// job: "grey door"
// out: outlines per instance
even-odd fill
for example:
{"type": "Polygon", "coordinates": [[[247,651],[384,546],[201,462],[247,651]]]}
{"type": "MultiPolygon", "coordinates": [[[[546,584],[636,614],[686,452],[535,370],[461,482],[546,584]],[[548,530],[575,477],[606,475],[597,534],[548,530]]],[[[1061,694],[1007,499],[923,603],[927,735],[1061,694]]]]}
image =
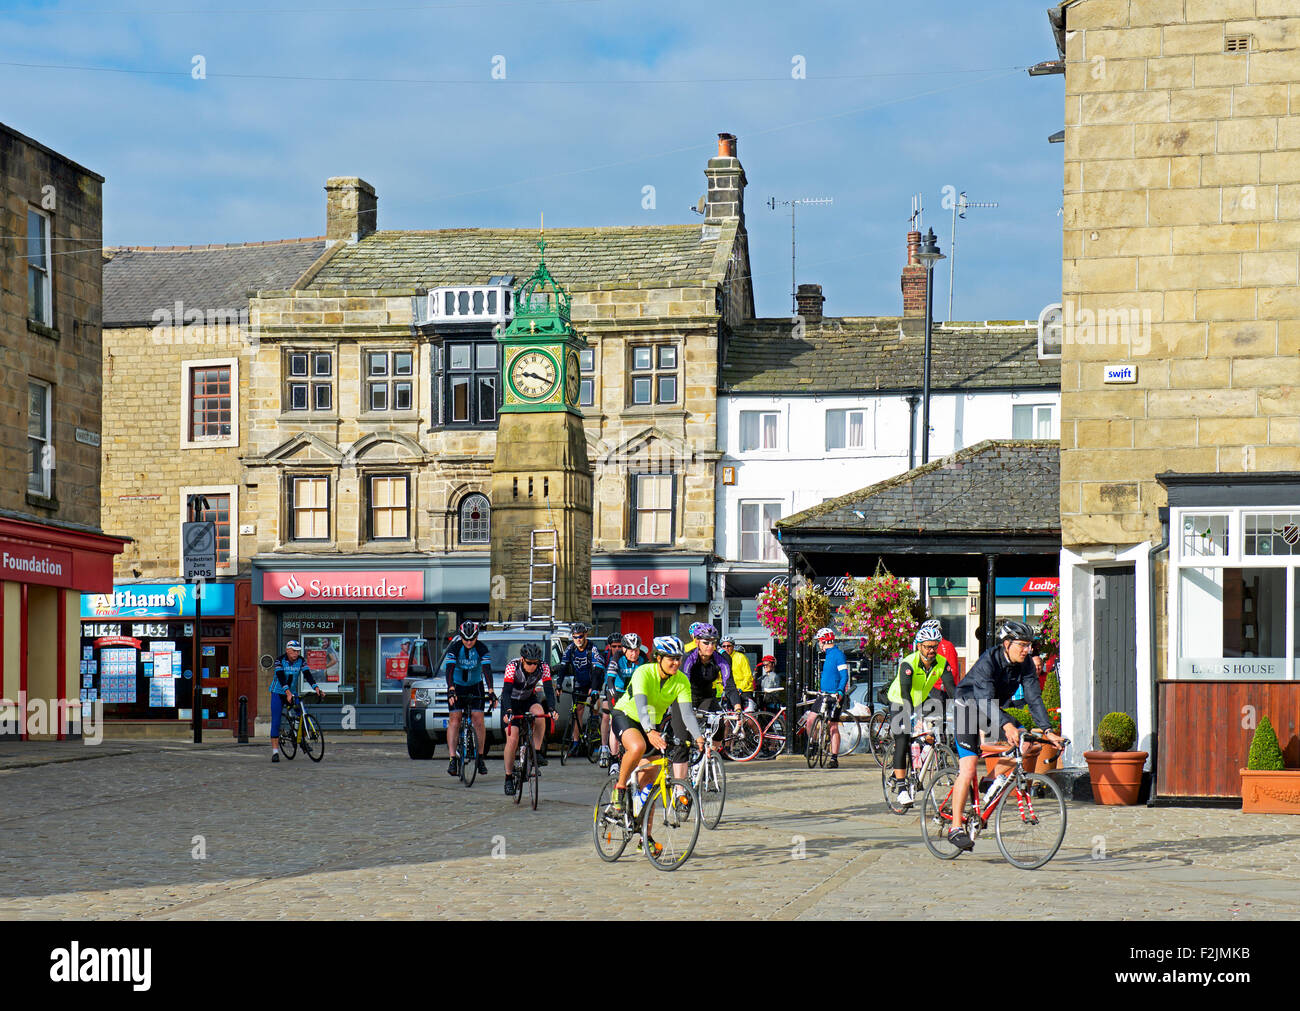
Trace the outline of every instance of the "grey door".
{"type": "Polygon", "coordinates": [[[1094,675],[1094,728],[1109,712],[1124,712],[1137,719],[1137,709],[1135,568],[1096,569],[1093,578],[1094,620],[1093,663],[1094,675]]]}

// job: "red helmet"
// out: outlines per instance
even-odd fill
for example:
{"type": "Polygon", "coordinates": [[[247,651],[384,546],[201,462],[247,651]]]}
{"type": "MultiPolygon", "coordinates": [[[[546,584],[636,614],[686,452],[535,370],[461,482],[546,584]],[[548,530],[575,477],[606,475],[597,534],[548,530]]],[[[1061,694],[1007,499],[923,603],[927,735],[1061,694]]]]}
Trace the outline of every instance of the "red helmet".
{"type": "Polygon", "coordinates": [[[771,664],[775,665],[776,661],[776,657],[770,654],[763,656],[760,660],[760,665],[771,663],[771,664]]]}

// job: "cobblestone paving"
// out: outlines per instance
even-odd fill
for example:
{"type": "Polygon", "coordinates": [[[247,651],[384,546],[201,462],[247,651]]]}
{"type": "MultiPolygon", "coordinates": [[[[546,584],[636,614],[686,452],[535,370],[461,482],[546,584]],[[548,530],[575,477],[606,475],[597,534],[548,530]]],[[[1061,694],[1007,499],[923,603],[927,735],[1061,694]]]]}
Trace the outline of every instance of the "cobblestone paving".
{"type": "Polygon", "coordinates": [[[446,774],[445,748],[433,762],[410,762],[400,739],[333,739],[321,764],[299,758],[272,765],[264,745],[106,742],[97,749],[71,743],[0,747],[0,918],[392,918],[491,917],[528,913],[558,918],[607,917],[618,911],[715,918],[1022,917],[1055,912],[1071,918],[1293,918],[1300,914],[1300,821],[1220,809],[1110,808],[1072,804],[1065,844],[1045,869],[1026,873],[1004,863],[990,834],[970,854],[950,863],[934,860],[921,841],[917,816],[892,816],[880,800],[879,772],[870,758],[847,758],[839,771],[807,769],[800,758],[728,767],[727,807],[718,831],[703,830],[695,854],[680,871],[664,875],[631,849],[614,865],[598,860],[591,840],[591,810],[604,773],[585,762],[543,769],[541,806],[536,813],[505,798],[498,759],[469,791],[446,774]]]}

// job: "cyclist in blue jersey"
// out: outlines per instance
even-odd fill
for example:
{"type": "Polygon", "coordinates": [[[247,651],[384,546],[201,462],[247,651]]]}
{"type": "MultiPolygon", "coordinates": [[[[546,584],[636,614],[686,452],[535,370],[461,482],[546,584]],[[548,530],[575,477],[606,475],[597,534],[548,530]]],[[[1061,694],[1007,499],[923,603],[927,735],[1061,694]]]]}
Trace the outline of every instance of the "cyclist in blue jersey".
{"type": "Polygon", "coordinates": [[[448,769],[449,775],[458,776],[460,771],[457,745],[462,709],[470,712],[476,734],[479,757],[475,766],[478,773],[486,774],[487,768],[482,756],[485,744],[484,709],[484,685],[493,703],[496,698],[494,690],[490,655],[486,646],[478,641],[479,627],[477,622],[467,620],[460,625],[458,638],[451,643],[441,665],[447,680],[449,713],[447,732],[447,743],[451,758],[448,769]]]}
{"type": "Polygon", "coordinates": [[[835,634],[830,628],[824,627],[817,632],[816,641],[825,654],[819,687],[824,694],[836,696],[823,701],[821,716],[829,723],[830,746],[831,750],[827,768],[838,768],[838,755],[840,740],[839,721],[849,680],[847,657],[835,644],[835,634]]]}
{"type": "Polygon", "coordinates": [[[296,640],[289,640],[285,646],[285,653],[275,660],[270,688],[272,696],[271,721],[272,762],[279,762],[279,744],[280,724],[284,706],[292,706],[295,698],[291,687],[303,676],[314,688],[318,697],[323,696],[323,692],[315,680],[312,672],[301,655],[300,643],[296,640]]]}
{"type": "Polygon", "coordinates": [[[606,662],[603,653],[588,638],[589,629],[583,622],[576,622],[570,628],[572,643],[563,653],[560,662],[562,671],[572,678],[574,701],[580,700],[571,729],[572,737],[569,754],[574,757],[580,753],[581,732],[586,720],[586,706],[595,704],[602,686],[606,662]]]}
{"type": "Polygon", "coordinates": [[[646,654],[641,646],[639,636],[635,633],[626,633],[616,644],[612,638],[608,645],[610,656],[605,675],[602,726],[602,747],[600,762],[602,769],[620,758],[620,743],[618,737],[612,732],[610,712],[617,701],[626,691],[636,668],[646,662],[646,654]]]}

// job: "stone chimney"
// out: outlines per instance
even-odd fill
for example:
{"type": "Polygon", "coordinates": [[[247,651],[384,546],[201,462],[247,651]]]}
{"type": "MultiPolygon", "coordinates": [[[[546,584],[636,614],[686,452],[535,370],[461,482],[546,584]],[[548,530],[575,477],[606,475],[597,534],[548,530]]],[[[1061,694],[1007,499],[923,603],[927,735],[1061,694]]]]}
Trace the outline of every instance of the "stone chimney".
{"type": "Polygon", "coordinates": [[[798,315],[802,317],[806,323],[820,323],[822,318],[824,298],[821,285],[817,284],[799,284],[796,293],[796,302],[798,310],[798,315]]]}
{"type": "Polygon", "coordinates": [[[705,222],[718,223],[729,218],[739,218],[742,229],[744,225],[743,192],[747,182],[743,169],[737,157],[736,137],[728,133],[718,133],[718,155],[709,160],[705,171],[708,188],[706,200],[705,222]]]}
{"type": "Polygon", "coordinates": [[[901,276],[901,286],[903,298],[903,318],[924,318],[926,310],[926,267],[920,262],[918,254],[921,242],[921,233],[917,231],[910,231],[907,236],[908,246],[908,259],[901,276]]]}
{"type": "Polygon", "coordinates": [[[375,188],[358,177],[334,177],[327,180],[325,188],[327,195],[327,238],[331,243],[340,242],[355,243],[377,230],[377,200],[375,188]]]}

